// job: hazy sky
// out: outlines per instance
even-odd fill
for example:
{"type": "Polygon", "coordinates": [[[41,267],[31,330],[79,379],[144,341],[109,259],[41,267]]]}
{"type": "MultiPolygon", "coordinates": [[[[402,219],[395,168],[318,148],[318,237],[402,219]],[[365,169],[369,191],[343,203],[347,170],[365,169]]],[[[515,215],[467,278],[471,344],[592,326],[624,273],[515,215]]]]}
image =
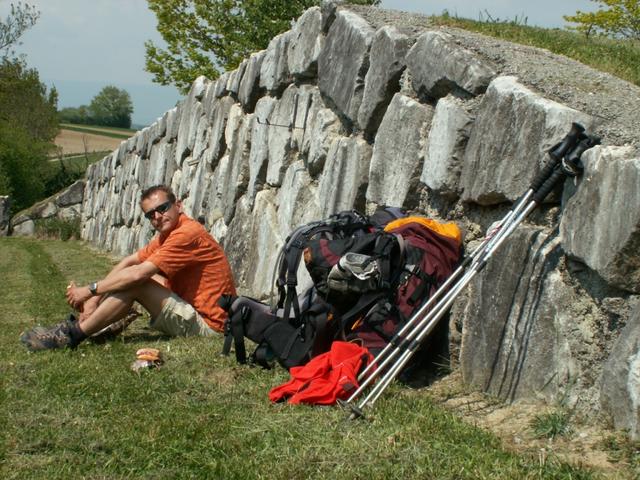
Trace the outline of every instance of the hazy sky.
{"type": "MultiPolygon", "coordinates": [[[[144,71],[144,42],[150,39],[158,43],[162,41],[156,30],[155,14],[148,10],[146,0],[26,0],[42,12],[37,24],[22,37],[22,45],[15,50],[24,54],[29,65],[38,69],[42,81],[49,85],[55,85],[59,92],[59,107],[88,105],[93,97],[105,86],[111,84],[125,89],[131,94],[134,105],[133,124],[148,125],[182,98],[174,87],[163,87],[153,83],[150,75],[144,71]]],[[[588,0],[384,0],[380,7],[429,14],[440,14],[447,9],[450,14],[476,19],[487,12],[494,18],[504,20],[526,17],[528,25],[551,27],[564,27],[562,15],[573,14],[577,10],[594,10],[597,5],[588,0]]],[[[0,0],[0,17],[6,18],[11,0],[0,0]]]]}

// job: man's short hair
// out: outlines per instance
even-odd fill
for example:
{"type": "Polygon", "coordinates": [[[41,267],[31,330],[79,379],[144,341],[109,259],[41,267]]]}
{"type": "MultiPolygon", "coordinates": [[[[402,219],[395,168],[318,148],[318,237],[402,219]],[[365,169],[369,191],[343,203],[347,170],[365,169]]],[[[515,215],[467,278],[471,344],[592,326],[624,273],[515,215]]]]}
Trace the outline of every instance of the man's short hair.
{"type": "Polygon", "coordinates": [[[141,194],[140,202],[142,202],[148,198],[156,192],[161,191],[165,192],[169,201],[175,204],[176,200],[176,197],[171,188],[165,185],[159,184],[161,185],[155,185],[148,188],[144,190],[141,194]]]}

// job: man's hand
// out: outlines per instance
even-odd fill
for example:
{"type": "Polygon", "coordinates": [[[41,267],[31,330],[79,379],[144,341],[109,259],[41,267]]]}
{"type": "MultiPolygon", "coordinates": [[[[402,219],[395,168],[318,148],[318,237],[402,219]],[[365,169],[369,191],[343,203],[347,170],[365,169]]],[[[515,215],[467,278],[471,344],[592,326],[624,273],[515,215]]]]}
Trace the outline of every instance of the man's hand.
{"type": "Polygon", "coordinates": [[[85,301],[92,297],[92,294],[88,286],[84,287],[80,287],[76,286],[74,282],[70,282],[70,283],[67,287],[66,296],[68,304],[75,309],[81,311],[85,301]]]}

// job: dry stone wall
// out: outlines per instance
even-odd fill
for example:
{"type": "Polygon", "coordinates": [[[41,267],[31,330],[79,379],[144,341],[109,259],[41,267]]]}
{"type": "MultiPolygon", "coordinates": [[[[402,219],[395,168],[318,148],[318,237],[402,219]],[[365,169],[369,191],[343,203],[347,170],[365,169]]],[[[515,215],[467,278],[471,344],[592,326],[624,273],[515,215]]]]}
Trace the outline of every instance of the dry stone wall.
{"type": "Polygon", "coordinates": [[[509,240],[453,307],[451,337],[457,341],[458,361],[466,382],[511,402],[523,398],[563,399],[587,412],[603,412],[636,437],[640,431],[638,358],[640,341],[638,298],[640,291],[640,159],[635,129],[625,130],[618,121],[626,112],[608,120],[596,94],[588,96],[589,79],[626,91],[629,108],[638,108],[638,88],[571,62],[543,51],[508,44],[452,29],[431,27],[423,16],[413,23],[374,8],[340,7],[330,3],[306,11],[288,31],[274,38],[266,50],[255,54],[213,82],[199,77],[185,100],[88,170],[83,207],[83,239],[124,256],[147,242],[153,233],[137,206],[140,190],[157,183],[169,183],[184,203],[187,214],[200,218],[227,251],[241,293],[264,298],[271,293],[273,265],[286,236],[297,226],[344,209],[373,210],[377,204],[395,205],[461,224],[470,250],[493,221],[501,219],[544,164],[547,150],[567,133],[574,120],[603,135],[603,144],[584,154],[584,175],[556,193],[509,240]],[[567,81],[545,84],[533,66],[558,74],[560,64],[567,81]]]}

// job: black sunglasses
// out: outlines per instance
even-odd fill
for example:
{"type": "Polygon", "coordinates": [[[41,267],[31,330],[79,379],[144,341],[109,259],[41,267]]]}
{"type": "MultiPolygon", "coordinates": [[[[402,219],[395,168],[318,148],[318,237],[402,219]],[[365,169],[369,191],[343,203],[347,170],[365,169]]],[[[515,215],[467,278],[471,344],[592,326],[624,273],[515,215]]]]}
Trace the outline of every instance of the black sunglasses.
{"type": "Polygon", "coordinates": [[[148,211],[144,213],[145,218],[149,220],[153,220],[154,217],[156,212],[163,214],[167,212],[171,207],[174,204],[170,200],[159,205],[155,208],[148,211]]]}

